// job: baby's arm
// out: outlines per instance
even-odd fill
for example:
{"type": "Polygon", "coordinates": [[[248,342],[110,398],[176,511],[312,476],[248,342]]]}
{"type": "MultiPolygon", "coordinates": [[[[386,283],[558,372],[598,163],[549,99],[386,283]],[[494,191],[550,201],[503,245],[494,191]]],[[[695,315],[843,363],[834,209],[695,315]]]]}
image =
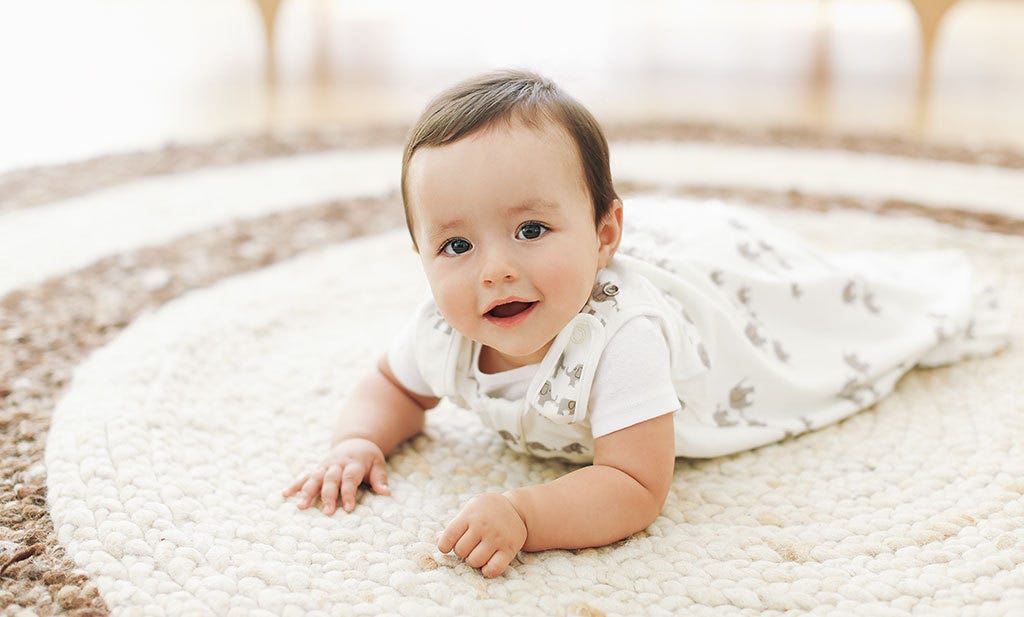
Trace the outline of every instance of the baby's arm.
{"type": "Polygon", "coordinates": [[[378,445],[386,457],[400,444],[422,432],[425,421],[424,411],[437,405],[440,399],[418,395],[406,390],[392,374],[385,354],[380,358],[376,370],[370,372],[361,379],[347,399],[338,417],[332,439],[332,446],[350,438],[364,438],[378,445]]]}
{"type": "Polygon", "coordinates": [[[470,566],[480,568],[486,577],[500,576],[519,550],[536,551],[557,548],[580,548],[606,545],[629,536],[648,527],[660,512],[672,480],[674,465],[674,426],[672,413],[667,413],[596,439],[594,464],[577,470],[546,484],[515,489],[502,494],[488,493],[472,498],[438,538],[438,549],[446,553],[452,550],[470,566]]]}
{"type": "Polygon", "coordinates": [[[577,470],[549,483],[515,489],[504,494],[512,503],[526,524],[527,538],[522,550],[533,551],[560,548],[568,549],[601,546],[623,539],[648,527],[660,513],[672,481],[675,460],[673,413],[668,413],[595,439],[594,464],[577,470]]]}
{"type": "Polygon", "coordinates": [[[424,411],[437,405],[439,399],[418,395],[407,390],[398,382],[391,371],[385,356],[381,358],[376,369],[362,377],[344,403],[336,423],[329,452],[315,469],[298,477],[282,494],[286,497],[299,493],[298,508],[305,509],[320,494],[325,513],[333,514],[339,494],[345,511],[352,511],[358,486],[366,479],[378,493],[388,494],[385,459],[397,446],[421,432],[424,425],[424,411]]]}

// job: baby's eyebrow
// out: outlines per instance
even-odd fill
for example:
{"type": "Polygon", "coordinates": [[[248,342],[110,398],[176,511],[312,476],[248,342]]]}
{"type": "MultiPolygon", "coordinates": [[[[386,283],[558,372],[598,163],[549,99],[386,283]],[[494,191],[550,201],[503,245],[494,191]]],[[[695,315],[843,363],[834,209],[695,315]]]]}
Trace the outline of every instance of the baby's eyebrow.
{"type": "Polygon", "coordinates": [[[533,198],[524,201],[517,205],[507,209],[505,213],[512,215],[527,212],[542,212],[557,209],[557,204],[551,201],[541,198],[533,198]]]}
{"type": "Polygon", "coordinates": [[[464,224],[464,219],[454,219],[456,220],[451,220],[436,226],[431,231],[431,236],[439,236],[453,229],[456,229],[464,224]]]}

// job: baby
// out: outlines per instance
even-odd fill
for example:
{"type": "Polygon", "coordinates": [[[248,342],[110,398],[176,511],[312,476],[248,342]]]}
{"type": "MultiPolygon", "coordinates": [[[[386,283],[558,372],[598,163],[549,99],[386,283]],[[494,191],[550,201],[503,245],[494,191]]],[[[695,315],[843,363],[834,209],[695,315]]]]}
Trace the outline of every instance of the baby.
{"type": "Polygon", "coordinates": [[[353,510],[358,487],[365,481],[376,493],[388,495],[386,457],[424,429],[424,413],[445,397],[476,411],[509,447],[521,452],[585,465],[549,483],[472,497],[444,530],[437,544],[489,577],[499,576],[519,552],[604,546],[647,528],[659,514],[672,481],[676,456],[710,457],[752,448],[830,424],[873,404],[915,365],[932,366],[997,350],[1005,344],[1005,321],[995,310],[991,288],[980,289],[964,256],[938,250],[900,261],[875,254],[822,255],[752,213],[712,203],[675,215],[679,224],[635,230],[636,241],[618,252],[623,234],[623,206],[612,184],[607,143],[593,115],[550,81],[529,72],[505,71],[473,78],[442,93],[430,103],[410,133],[403,160],[402,189],[407,225],[433,293],[372,371],[358,382],[339,415],[330,450],[316,469],[301,475],[283,492],[304,509],[320,496],[325,514],[353,510]]]}

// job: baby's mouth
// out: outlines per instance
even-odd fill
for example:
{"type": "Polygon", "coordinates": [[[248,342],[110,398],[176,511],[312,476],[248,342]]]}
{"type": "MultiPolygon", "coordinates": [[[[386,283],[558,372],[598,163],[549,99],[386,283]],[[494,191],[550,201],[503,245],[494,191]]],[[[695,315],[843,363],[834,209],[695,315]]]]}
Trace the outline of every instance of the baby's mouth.
{"type": "Polygon", "coordinates": [[[513,317],[532,307],[536,302],[528,302],[514,301],[498,305],[486,313],[487,316],[501,319],[513,317]]]}

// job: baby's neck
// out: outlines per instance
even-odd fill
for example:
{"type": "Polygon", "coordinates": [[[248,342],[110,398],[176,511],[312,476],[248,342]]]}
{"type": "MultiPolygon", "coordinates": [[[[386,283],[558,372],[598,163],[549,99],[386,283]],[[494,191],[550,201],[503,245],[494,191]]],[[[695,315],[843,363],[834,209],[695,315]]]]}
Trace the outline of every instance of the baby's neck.
{"type": "Polygon", "coordinates": [[[550,346],[549,342],[541,349],[527,356],[507,356],[488,346],[481,344],[478,364],[479,371],[486,374],[492,374],[510,370],[523,366],[540,363],[550,346]]]}

